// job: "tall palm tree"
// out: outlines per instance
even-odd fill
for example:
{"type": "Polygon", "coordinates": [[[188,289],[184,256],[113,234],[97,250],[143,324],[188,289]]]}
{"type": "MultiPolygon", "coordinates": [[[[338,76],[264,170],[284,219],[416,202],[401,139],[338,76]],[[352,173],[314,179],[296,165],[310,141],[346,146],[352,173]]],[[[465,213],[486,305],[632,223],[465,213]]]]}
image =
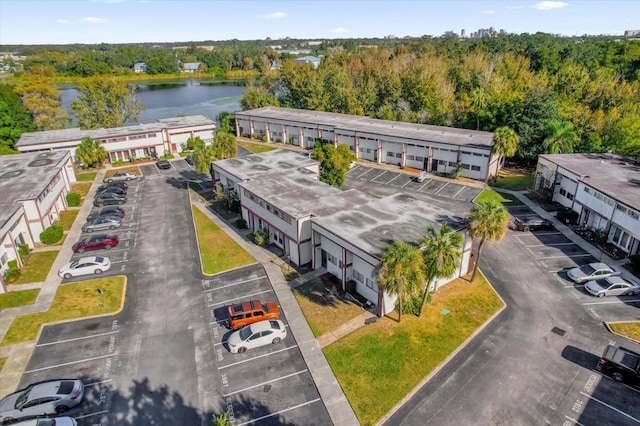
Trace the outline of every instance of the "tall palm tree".
{"type": "Polygon", "coordinates": [[[544,139],[543,144],[545,153],[554,154],[572,153],[575,145],[579,142],[579,138],[575,131],[572,123],[567,121],[550,120],[548,124],[547,132],[548,136],[544,139]]]}
{"type": "Polygon", "coordinates": [[[472,238],[480,240],[478,247],[477,257],[471,280],[473,282],[477,272],[483,246],[486,241],[493,242],[501,240],[506,233],[508,222],[508,214],[503,205],[494,200],[482,201],[472,207],[469,219],[470,223],[469,233],[472,238]]]}
{"type": "Polygon", "coordinates": [[[504,126],[496,129],[494,133],[492,150],[499,155],[499,160],[498,164],[502,165],[502,162],[505,157],[511,157],[516,154],[520,138],[519,137],[514,130],[506,126],[504,126]]]}
{"type": "Polygon", "coordinates": [[[458,268],[462,253],[463,236],[457,232],[453,232],[446,223],[443,223],[438,232],[433,225],[427,228],[427,234],[419,242],[424,261],[424,269],[427,280],[427,285],[425,286],[423,299],[420,308],[418,316],[421,316],[424,306],[426,303],[430,289],[437,279],[452,276],[458,268]]]}
{"type": "Polygon", "coordinates": [[[479,130],[479,116],[481,111],[486,108],[487,102],[486,93],[482,87],[478,87],[473,90],[471,97],[471,104],[476,113],[477,123],[477,130],[479,130]]]}
{"type": "Polygon", "coordinates": [[[414,295],[416,292],[424,283],[423,259],[419,249],[410,243],[402,241],[396,241],[386,248],[381,257],[381,261],[377,271],[377,283],[380,290],[387,293],[398,295],[399,309],[399,316],[398,321],[402,322],[403,301],[406,295],[414,295]]]}
{"type": "Polygon", "coordinates": [[[77,160],[80,160],[84,163],[85,167],[100,167],[108,157],[108,154],[103,145],[97,140],[93,140],[89,137],[85,137],[76,149],[75,154],[77,160]]]}

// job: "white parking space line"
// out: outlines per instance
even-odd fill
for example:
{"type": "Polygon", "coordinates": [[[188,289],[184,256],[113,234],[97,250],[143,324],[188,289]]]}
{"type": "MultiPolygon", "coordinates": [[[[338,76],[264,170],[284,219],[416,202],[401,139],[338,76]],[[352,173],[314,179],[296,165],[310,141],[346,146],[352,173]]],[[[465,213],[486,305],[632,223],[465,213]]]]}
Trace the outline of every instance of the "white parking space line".
{"type": "Polygon", "coordinates": [[[613,300],[609,301],[591,302],[586,302],[582,304],[584,305],[594,305],[615,304],[622,304],[635,303],[640,302],[640,299],[628,299],[626,300],[613,300]]]}
{"type": "Polygon", "coordinates": [[[436,195],[440,192],[447,186],[448,186],[449,182],[445,182],[443,186],[434,193],[434,195],[436,195]]]}
{"type": "Polygon", "coordinates": [[[405,183],[405,184],[400,187],[403,188],[413,181],[413,179],[410,179],[410,180],[405,183]]]}
{"type": "Polygon", "coordinates": [[[302,374],[308,371],[308,369],[304,369],[297,372],[292,373],[288,375],[280,377],[279,378],[268,381],[242,389],[227,394],[223,394],[223,397],[227,397],[233,395],[244,392],[248,390],[265,386],[267,384],[274,383],[291,377],[302,374]]]}
{"type": "Polygon", "coordinates": [[[616,412],[637,423],[640,423],[640,419],[638,419],[602,401],[596,398],[581,391],[580,394],[594,401],[599,403],[604,406],[616,412]]]}
{"type": "Polygon", "coordinates": [[[90,358],[59,364],[54,365],[25,371],[25,373],[29,373],[42,371],[55,368],[86,362],[101,359],[119,355],[117,353],[113,353],[109,354],[90,358]]]}
{"type": "Polygon", "coordinates": [[[565,283],[564,288],[584,288],[584,284],[579,284],[575,283],[577,284],[566,284],[565,283]]]}
{"type": "Polygon", "coordinates": [[[320,398],[316,398],[316,399],[299,404],[295,406],[284,409],[274,413],[271,413],[267,415],[247,421],[248,422],[236,424],[236,426],[240,426],[258,422],[259,421],[290,411],[294,410],[298,408],[312,404],[316,402],[320,401],[320,398]]]}
{"type": "Polygon", "coordinates": [[[399,174],[396,174],[392,179],[385,183],[388,184],[389,184],[402,175],[399,174]]]}
{"type": "MultiPolygon", "coordinates": [[[[285,348],[274,351],[248,359],[236,362],[225,366],[219,367],[218,366],[218,370],[222,370],[228,368],[248,362],[251,362],[257,359],[263,358],[271,355],[290,350],[297,347],[297,345],[293,345],[285,348]]],[[[220,342],[222,343],[216,343],[214,346],[224,345],[224,343],[220,342]]]]}
{"type": "Polygon", "coordinates": [[[106,380],[84,384],[85,389],[87,387],[89,387],[99,385],[112,382],[112,379],[107,379],[109,380],[106,380]]]}
{"type": "Polygon", "coordinates": [[[226,285],[225,286],[217,287],[205,290],[205,292],[207,292],[226,288],[242,284],[253,281],[258,280],[265,278],[267,278],[267,275],[259,277],[250,279],[237,282],[226,285]]]}
{"type": "Polygon", "coordinates": [[[590,257],[591,255],[587,253],[587,254],[572,255],[552,256],[546,257],[542,257],[536,258],[537,260],[550,259],[566,258],[581,257],[590,257]]]}
{"type": "MultiPolygon", "coordinates": [[[[387,172],[385,171],[384,171],[369,181],[375,182],[377,178],[381,176],[387,172]]],[[[382,182],[378,182],[376,183],[380,183],[382,182]]]]}
{"type": "Polygon", "coordinates": [[[575,245],[575,243],[570,242],[568,243],[554,243],[544,244],[528,245],[522,246],[525,248],[541,247],[554,246],[560,246],[575,245]]]}
{"type": "Polygon", "coordinates": [[[432,180],[431,179],[427,180],[420,188],[419,187],[417,191],[422,191],[423,188],[429,184],[432,180]]]}
{"type": "Polygon", "coordinates": [[[238,297],[224,301],[212,303],[213,304],[208,304],[207,307],[210,307],[218,305],[223,305],[236,301],[241,298],[244,299],[244,298],[248,298],[259,295],[275,291],[272,289],[270,290],[266,290],[246,295],[241,296],[243,297],[238,297]]]}
{"type": "Polygon", "coordinates": [[[357,179],[363,176],[368,173],[368,172],[373,170],[374,169],[369,169],[365,168],[365,172],[355,177],[357,179]]]}
{"type": "Polygon", "coordinates": [[[460,190],[456,192],[457,193],[450,198],[454,198],[467,187],[463,186],[462,186],[460,190]]]}
{"type": "Polygon", "coordinates": [[[579,426],[585,426],[585,425],[572,418],[565,415],[565,418],[570,421],[579,426]]]}
{"type": "Polygon", "coordinates": [[[74,416],[74,419],[82,419],[99,415],[106,414],[108,413],[108,410],[102,410],[104,411],[94,412],[96,413],[91,413],[79,416],[74,416]]]}
{"type": "MultiPolygon", "coordinates": [[[[555,235],[559,235],[562,233],[560,232],[547,232],[545,233],[541,232],[537,232],[534,234],[532,233],[517,232],[513,233],[513,236],[518,237],[525,237],[542,236],[555,235]]],[[[574,244],[576,243],[571,243],[574,244]]]]}
{"type": "Polygon", "coordinates": [[[53,342],[39,344],[35,347],[40,347],[47,346],[64,343],[72,342],[91,338],[105,336],[113,334],[119,333],[119,329],[118,331],[114,331],[108,332],[92,335],[75,338],[71,339],[67,339],[53,342]]]}

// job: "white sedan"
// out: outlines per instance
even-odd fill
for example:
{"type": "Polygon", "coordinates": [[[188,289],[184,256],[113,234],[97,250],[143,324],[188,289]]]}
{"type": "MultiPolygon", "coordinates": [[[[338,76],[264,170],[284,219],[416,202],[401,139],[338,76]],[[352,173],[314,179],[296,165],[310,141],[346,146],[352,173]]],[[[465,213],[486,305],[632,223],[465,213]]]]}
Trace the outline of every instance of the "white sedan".
{"type": "Polygon", "coordinates": [[[286,337],[287,333],[284,323],[280,320],[264,320],[243,327],[233,333],[228,337],[227,342],[230,352],[235,353],[242,353],[247,350],[271,344],[276,344],[286,337]]]}
{"type": "Polygon", "coordinates": [[[577,283],[582,283],[588,281],[614,276],[620,275],[620,271],[604,263],[590,263],[571,269],[567,273],[568,277],[573,281],[577,283]]]}
{"type": "Polygon", "coordinates": [[[603,279],[588,281],[585,285],[585,289],[591,294],[598,297],[611,296],[621,296],[626,295],[631,296],[640,293],[640,284],[631,280],[626,280],[618,276],[611,276],[603,279]]]}
{"type": "Polygon", "coordinates": [[[63,265],[59,270],[58,275],[62,278],[70,278],[76,276],[91,274],[99,274],[109,270],[111,266],[110,258],[98,256],[94,256],[92,257],[84,257],[63,265]]]}

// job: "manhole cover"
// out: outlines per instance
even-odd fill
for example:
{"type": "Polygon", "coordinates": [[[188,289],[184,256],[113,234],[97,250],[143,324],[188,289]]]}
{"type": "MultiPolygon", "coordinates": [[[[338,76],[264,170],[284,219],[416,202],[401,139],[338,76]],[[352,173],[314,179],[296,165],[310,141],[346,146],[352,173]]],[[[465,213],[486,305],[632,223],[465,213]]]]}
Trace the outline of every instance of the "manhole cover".
{"type": "Polygon", "coordinates": [[[557,327],[553,327],[551,331],[556,334],[560,336],[564,336],[566,333],[566,331],[557,327]]]}

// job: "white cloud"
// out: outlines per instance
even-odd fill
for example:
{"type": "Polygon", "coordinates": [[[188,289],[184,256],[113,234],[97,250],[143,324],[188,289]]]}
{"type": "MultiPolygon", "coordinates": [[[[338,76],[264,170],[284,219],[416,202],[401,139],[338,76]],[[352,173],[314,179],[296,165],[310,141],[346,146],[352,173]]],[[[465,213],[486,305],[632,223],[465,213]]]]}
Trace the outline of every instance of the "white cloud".
{"type": "Polygon", "coordinates": [[[81,19],[82,22],[92,23],[96,23],[97,24],[105,22],[106,20],[102,18],[92,17],[86,17],[81,19]]]}
{"type": "Polygon", "coordinates": [[[530,7],[535,9],[542,10],[547,10],[558,9],[563,8],[568,6],[568,3],[557,1],[543,1],[530,6],[530,7]]]}
{"type": "Polygon", "coordinates": [[[56,21],[57,23],[62,25],[66,25],[70,24],[70,21],[65,19],[57,19],[56,21]]]}
{"type": "Polygon", "coordinates": [[[495,14],[495,11],[493,10],[484,10],[480,13],[487,15],[491,15],[495,14]]]}
{"type": "Polygon", "coordinates": [[[287,17],[288,16],[286,13],[282,12],[273,12],[260,16],[264,19],[272,20],[273,19],[282,19],[287,17]]]}
{"type": "Polygon", "coordinates": [[[348,29],[341,27],[336,27],[338,28],[331,29],[330,32],[336,34],[341,34],[348,33],[349,31],[348,29]]]}

